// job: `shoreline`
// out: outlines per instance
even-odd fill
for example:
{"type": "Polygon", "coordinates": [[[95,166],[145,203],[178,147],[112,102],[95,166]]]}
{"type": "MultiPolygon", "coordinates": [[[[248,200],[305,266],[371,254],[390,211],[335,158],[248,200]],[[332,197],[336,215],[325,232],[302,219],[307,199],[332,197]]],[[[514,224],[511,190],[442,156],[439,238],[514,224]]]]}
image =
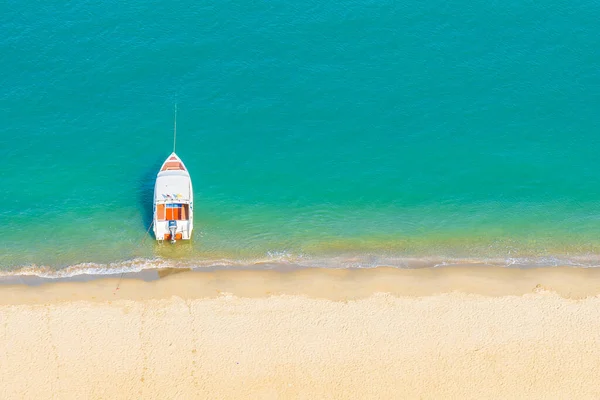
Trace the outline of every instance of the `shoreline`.
{"type": "Polygon", "coordinates": [[[0,279],[0,304],[29,304],[78,300],[103,301],[120,299],[139,300],[168,298],[172,296],[191,299],[214,298],[224,294],[252,298],[285,295],[301,296],[339,301],[361,299],[377,293],[385,293],[398,297],[422,297],[454,292],[494,297],[507,296],[516,296],[543,291],[555,293],[564,298],[577,299],[600,295],[600,268],[548,267],[527,269],[495,267],[465,267],[448,266],[436,268],[404,269],[389,267],[337,269],[316,268],[260,269],[252,268],[202,269],[166,268],[111,275],[82,275],[66,278],[44,278],[33,276],[20,276],[0,279]]]}
{"type": "MultiPolygon", "coordinates": [[[[79,281],[89,280],[123,274],[130,276],[137,273],[142,274],[148,271],[171,269],[187,269],[197,271],[236,270],[275,270],[284,271],[300,269],[359,269],[392,268],[404,270],[409,269],[470,268],[498,268],[521,269],[554,268],[568,267],[575,268],[600,268],[600,254],[596,255],[585,254],[575,255],[556,254],[543,256],[485,257],[410,256],[398,256],[379,254],[345,254],[341,253],[317,256],[295,255],[284,253],[278,255],[269,254],[263,257],[170,257],[164,258],[157,256],[148,258],[136,257],[110,261],[87,261],[70,264],[50,265],[43,264],[5,265],[0,266],[0,285],[6,282],[30,282],[34,285],[46,281],[64,281],[68,278],[79,281]]],[[[149,274],[149,280],[156,279],[149,274]]]]}

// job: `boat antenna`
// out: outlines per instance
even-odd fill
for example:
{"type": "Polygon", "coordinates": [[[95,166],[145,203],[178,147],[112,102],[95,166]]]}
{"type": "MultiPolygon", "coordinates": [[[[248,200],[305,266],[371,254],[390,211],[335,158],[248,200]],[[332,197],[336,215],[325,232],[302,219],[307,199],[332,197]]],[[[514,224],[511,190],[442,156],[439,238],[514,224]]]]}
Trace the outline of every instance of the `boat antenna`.
{"type": "Polygon", "coordinates": [[[176,126],[177,120],[177,103],[175,104],[174,117],[174,129],[173,148],[173,153],[175,153],[176,145],[176,138],[177,124],[176,126]]]}

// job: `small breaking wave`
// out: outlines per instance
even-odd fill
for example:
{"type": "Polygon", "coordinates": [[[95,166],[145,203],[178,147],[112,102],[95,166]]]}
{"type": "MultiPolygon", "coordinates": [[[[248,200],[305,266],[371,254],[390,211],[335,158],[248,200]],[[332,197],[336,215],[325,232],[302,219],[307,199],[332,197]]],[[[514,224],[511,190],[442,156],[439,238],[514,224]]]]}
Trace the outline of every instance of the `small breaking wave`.
{"type": "Polygon", "coordinates": [[[82,275],[115,275],[125,273],[136,273],[148,270],[173,269],[239,268],[244,267],[274,267],[278,265],[293,265],[292,257],[284,253],[270,254],[265,258],[251,260],[209,259],[179,260],[174,260],[159,258],[148,259],[140,258],[103,264],[90,262],[80,263],[61,268],[53,268],[49,266],[32,265],[22,266],[6,270],[0,270],[0,277],[29,276],[50,279],[57,279],[70,278],[82,275]]]}
{"type": "Polygon", "coordinates": [[[0,271],[0,278],[17,277],[35,277],[47,279],[60,279],[71,278],[83,275],[116,275],[126,273],[139,273],[147,270],[178,269],[202,270],[209,269],[278,269],[301,268],[322,268],[341,269],[386,267],[408,269],[471,266],[490,267],[525,268],[556,267],[563,266],[585,268],[600,267],[600,255],[572,256],[567,257],[553,256],[540,257],[472,258],[382,256],[374,254],[344,255],[321,257],[312,257],[304,255],[296,255],[283,251],[271,251],[261,258],[247,259],[178,259],[154,258],[150,259],[139,258],[103,264],[90,262],[80,263],[61,268],[39,265],[27,265],[0,271]]]}

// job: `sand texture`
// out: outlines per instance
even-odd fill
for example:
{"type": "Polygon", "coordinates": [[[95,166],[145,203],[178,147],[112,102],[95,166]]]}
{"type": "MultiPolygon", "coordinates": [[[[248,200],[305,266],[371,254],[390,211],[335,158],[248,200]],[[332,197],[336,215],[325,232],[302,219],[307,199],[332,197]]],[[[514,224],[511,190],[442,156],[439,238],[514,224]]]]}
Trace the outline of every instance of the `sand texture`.
{"type": "Polygon", "coordinates": [[[596,272],[564,269],[549,271],[470,271],[464,269],[408,272],[380,269],[367,271],[326,272],[319,270],[288,272],[223,272],[174,274],[152,282],[124,278],[117,292],[115,279],[47,284],[39,286],[12,285],[0,287],[0,399],[317,399],[490,398],[499,399],[600,398],[600,300],[596,272]],[[489,295],[482,289],[469,292],[466,288],[496,283],[489,295]]]}

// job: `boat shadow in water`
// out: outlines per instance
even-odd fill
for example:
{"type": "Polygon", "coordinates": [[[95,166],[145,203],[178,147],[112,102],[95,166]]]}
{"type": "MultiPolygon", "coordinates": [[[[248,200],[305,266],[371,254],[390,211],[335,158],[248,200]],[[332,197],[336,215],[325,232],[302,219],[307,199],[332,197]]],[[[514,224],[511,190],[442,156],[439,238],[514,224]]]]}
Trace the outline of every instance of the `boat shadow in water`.
{"type": "Polygon", "coordinates": [[[154,235],[149,226],[153,223],[154,187],[156,177],[162,164],[162,160],[159,158],[152,162],[151,166],[144,173],[141,179],[139,190],[139,196],[138,200],[139,204],[142,209],[142,222],[144,226],[144,230],[147,231],[149,236],[154,240],[154,235]]]}

